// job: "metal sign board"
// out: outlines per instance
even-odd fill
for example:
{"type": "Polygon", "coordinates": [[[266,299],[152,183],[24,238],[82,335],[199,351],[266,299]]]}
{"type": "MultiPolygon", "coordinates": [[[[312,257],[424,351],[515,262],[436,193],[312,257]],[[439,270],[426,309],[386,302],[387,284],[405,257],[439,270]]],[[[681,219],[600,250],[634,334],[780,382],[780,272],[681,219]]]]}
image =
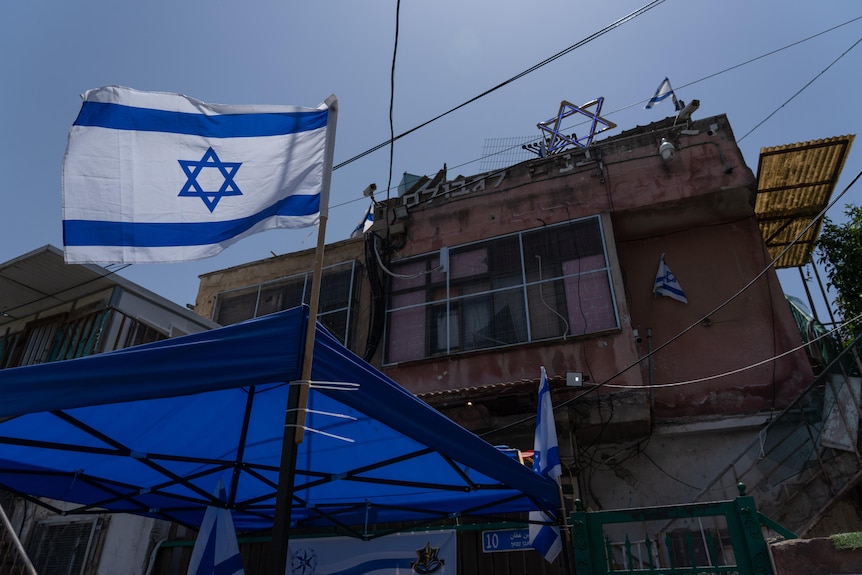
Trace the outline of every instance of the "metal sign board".
{"type": "Polygon", "coordinates": [[[482,532],[482,540],[483,552],[487,553],[515,551],[527,550],[532,548],[529,542],[529,528],[523,528],[521,529],[513,529],[491,530],[482,532]]]}

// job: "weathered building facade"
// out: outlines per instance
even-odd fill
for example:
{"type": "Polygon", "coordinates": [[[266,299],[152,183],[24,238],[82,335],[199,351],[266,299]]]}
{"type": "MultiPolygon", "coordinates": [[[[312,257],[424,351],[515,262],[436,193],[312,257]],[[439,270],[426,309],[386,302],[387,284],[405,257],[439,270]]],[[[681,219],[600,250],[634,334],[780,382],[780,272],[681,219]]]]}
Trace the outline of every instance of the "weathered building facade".
{"type": "MultiPolygon", "coordinates": [[[[576,148],[475,176],[410,177],[398,197],[376,206],[376,224],[363,240],[351,239],[326,247],[325,270],[352,269],[338,280],[323,278],[323,294],[341,284],[346,318],[333,323],[353,350],[371,360],[402,385],[490,441],[528,450],[532,447],[532,416],[540,365],[545,367],[551,380],[561,446],[567,467],[566,494],[603,507],[683,502],[776,411],[789,404],[814,378],[805,351],[792,351],[801,341],[766,250],[754,210],[756,178],[742,157],[726,116],[690,122],[662,121],[576,148]],[[687,303],[653,293],[658,266],[664,259],[687,297],[687,303]],[[665,141],[674,147],[667,159],[658,150],[665,141]]],[[[204,275],[195,309],[219,322],[234,297],[246,294],[246,312],[230,317],[232,322],[264,312],[312,267],[313,249],[204,275]]]]}

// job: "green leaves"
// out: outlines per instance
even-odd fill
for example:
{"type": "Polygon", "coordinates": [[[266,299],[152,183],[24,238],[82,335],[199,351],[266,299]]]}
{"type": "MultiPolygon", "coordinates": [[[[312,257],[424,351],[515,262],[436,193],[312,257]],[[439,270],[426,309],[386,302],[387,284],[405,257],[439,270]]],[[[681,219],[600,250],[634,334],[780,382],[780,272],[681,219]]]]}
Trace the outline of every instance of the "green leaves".
{"type": "Polygon", "coordinates": [[[841,333],[843,340],[862,334],[862,320],[858,317],[862,312],[862,208],[849,204],[844,210],[848,220],[841,224],[834,224],[829,218],[825,219],[817,246],[818,263],[824,266],[828,278],[827,287],[835,290],[837,294],[834,303],[842,319],[849,323],[841,333]]]}

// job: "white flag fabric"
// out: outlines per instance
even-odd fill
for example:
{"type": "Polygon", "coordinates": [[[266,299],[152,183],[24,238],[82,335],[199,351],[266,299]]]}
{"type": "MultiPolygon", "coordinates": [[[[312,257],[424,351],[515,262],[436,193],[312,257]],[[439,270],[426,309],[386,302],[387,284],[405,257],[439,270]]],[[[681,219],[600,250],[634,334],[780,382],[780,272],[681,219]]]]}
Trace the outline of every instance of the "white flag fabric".
{"type": "Polygon", "coordinates": [[[675,94],[667,77],[661,82],[661,83],[652,98],[648,102],[645,107],[645,109],[649,109],[662,102],[669,97],[672,98],[676,110],[679,111],[680,107],[675,94]]]}
{"type": "Polygon", "coordinates": [[[316,226],[321,215],[327,215],[337,101],[333,95],[317,108],[286,106],[236,106],[208,104],[180,94],[139,91],[115,85],[84,92],[82,108],[70,131],[63,167],[63,232],[66,263],[157,263],[187,261],[214,256],[239,239],[268,229],[316,226]]]}
{"type": "Polygon", "coordinates": [[[361,222],[356,227],[351,234],[351,238],[360,237],[370,229],[374,222],[374,211],[373,213],[374,204],[371,203],[365,213],[361,222]]]}
{"type": "MultiPolygon", "coordinates": [[[[195,544],[187,573],[189,575],[244,575],[244,571],[231,513],[229,509],[209,506],[206,511],[195,544]]],[[[219,480],[216,493],[221,502],[226,500],[224,484],[219,480]]]]}
{"type": "Polygon", "coordinates": [[[654,284],[653,293],[660,295],[669,297],[683,303],[687,303],[687,299],[678,281],[665,262],[664,253],[661,256],[654,284]]]}
{"type": "MultiPolygon", "coordinates": [[[[539,474],[558,482],[561,474],[561,464],[559,456],[556,430],[550,391],[545,369],[541,367],[541,378],[538,395],[538,407],[534,445],[534,457],[533,470],[539,474]]],[[[529,516],[531,521],[550,522],[554,524],[541,524],[529,523],[529,537],[530,545],[540,553],[549,562],[553,562],[562,549],[562,542],[559,529],[554,518],[541,511],[532,511],[529,516]]]]}

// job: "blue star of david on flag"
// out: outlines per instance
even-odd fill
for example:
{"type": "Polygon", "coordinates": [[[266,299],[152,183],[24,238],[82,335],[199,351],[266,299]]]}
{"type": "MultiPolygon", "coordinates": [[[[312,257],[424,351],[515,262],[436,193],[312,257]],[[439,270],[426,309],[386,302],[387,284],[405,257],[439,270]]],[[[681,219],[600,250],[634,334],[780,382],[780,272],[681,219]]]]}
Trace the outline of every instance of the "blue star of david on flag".
{"type": "Polygon", "coordinates": [[[224,197],[243,195],[233,179],[242,162],[222,162],[211,146],[199,161],[179,160],[178,161],[188,179],[178,195],[182,197],[200,197],[212,214],[220,200],[224,197]],[[203,189],[197,179],[204,168],[217,168],[223,177],[223,182],[217,191],[208,191],[203,189]]]}
{"type": "Polygon", "coordinates": [[[581,106],[576,106],[566,101],[561,102],[559,111],[556,117],[536,125],[542,132],[547,133],[546,144],[547,155],[558,153],[569,146],[574,146],[585,149],[591,145],[596,134],[608,129],[615,128],[617,124],[600,117],[601,110],[604,98],[600,97],[581,106]],[[576,134],[569,136],[562,133],[562,121],[566,118],[576,114],[582,114],[591,120],[590,130],[586,137],[578,138],[576,134]],[[588,111],[595,105],[595,112],[588,111]],[[599,124],[605,127],[598,129],[599,124]]]}

